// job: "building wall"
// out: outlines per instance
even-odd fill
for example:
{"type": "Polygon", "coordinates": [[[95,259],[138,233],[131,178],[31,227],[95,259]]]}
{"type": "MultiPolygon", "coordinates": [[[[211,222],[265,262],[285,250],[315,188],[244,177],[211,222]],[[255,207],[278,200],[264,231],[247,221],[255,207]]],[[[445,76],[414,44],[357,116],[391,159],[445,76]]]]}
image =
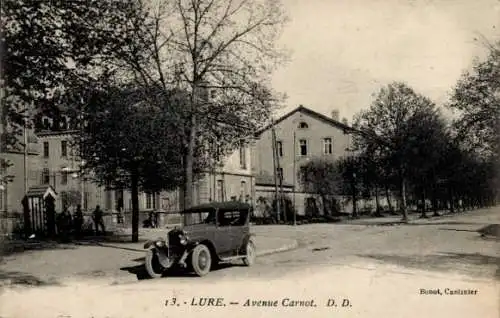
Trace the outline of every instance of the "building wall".
{"type": "MultiPolygon", "coordinates": [[[[297,112],[281,122],[277,124],[275,128],[277,141],[281,141],[283,148],[283,155],[279,157],[280,165],[283,171],[284,182],[292,184],[295,182],[297,189],[298,185],[297,174],[301,166],[305,164],[311,159],[320,157],[334,161],[347,154],[351,139],[350,135],[344,134],[343,130],[323,121],[300,112],[297,112]],[[332,154],[324,154],[323,149],[323,142],[324,138],[332,138],[332,154]],[[299,140],[307,140],[308,155],[304,156],[300,156],[300,149],[299,140]],[[301,122],[306,122],[309,128],[297,128],[301,122]],[[294,159],[296,163],[294,172],[294,159]],[[294,132],[295,134],[295,147],[294,144],[294,132]]],[[[260,137],[256,142],[255,166],[254,173],[259,174],[266,173],[272,175],[274,169],[273,165],[272,146],[272,137],[271,128],[262,133],[260,137]]]]}
{"type": "MultiPolygon", "coordinates": [[[[344,133],[342,129],[308,114],[299,111],[275,125],[276,136],[276,140],[281,142],[282,146],[282,155],[279,156],[279,164],[283,171],[283,182],[294,185],[297,193],[295,197],[297,213],[304,214],[304,200],[308,196],[302,193],[300,183],[297,176],[301,166],[314,158],[322,158],[334,161],[349,154],[349,148],[352,136],[344,133]],[[323,140],[330,137],[332,141],[332,154],[325,154],[323,140]],[[307,156],[302,156],[300,152],[300,142],[301,138],[307,141],[307,156]],[[302,122],[306,123],[309,128],[298,128],[302,122]]],[[[255,144],[253,172],[257,175],[267,174],[272,175],[274,171],[272,147],[272,129],[268,129],[260,135],[255,144]]]]}
{"type": "Polygon", "coordinates": [[[194,183],[194,204],[198,204],[213,201],[220,201],[239,200],[251,203],[254,201],[254,180],[252,172],[252,164],[251,145],[247,145],[239,149],[235,150],[223,160],[218,167],[211,171],[207,171],[198,182],[194,183]]]}
{"type": "MultiPolygon", "coordinates": [[[[22,208],[21,201],[24,195],[25,187],[25,177],[28,188],[38,184],[38,180],[33,172],[34,170],[38,169],[38,161],[39,145],[35,136],[32,131],[28,130],[27,133],[28,139],[27,156],[25,156],[24,149],[23,147],[18,147],[18,149],[11,149],[5,152],[1,153],[1,157],[8,161],[12,165],[1,173],[4,175],[13,177],[12,181],[4,185],[0,190],[0,212],[8,212],[13,213],[22,212],[22,208]],[[25,157],[27,166],[25,170],[25,157]]],[[[19,136],[19,139],[23,141],[23,136],[19,136]]]]}

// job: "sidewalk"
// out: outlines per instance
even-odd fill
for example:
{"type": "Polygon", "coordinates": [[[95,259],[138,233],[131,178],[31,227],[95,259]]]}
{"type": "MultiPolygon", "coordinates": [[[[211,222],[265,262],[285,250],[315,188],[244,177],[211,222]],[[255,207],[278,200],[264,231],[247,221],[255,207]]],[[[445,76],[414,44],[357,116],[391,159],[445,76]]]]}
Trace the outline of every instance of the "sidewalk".
{"type": "Polygon", "coordinates": [[[365,218],[345,220],[337,224],[363,225],[374,226],[406,225],[404,224],[413,225],[438,224],[444,222],[456,223],[465,221],[471,223],[476,223],[480,225],[485,225],[493,223],[500,223],[500,212],[496,215],[492,214],[495,210],[500,211],[500,207],[490,207],[492,208],[487,208],[462,212],[450,213],[441,211],[439,216],[436,217],[432,216],[432,212],[427,212],[428,218],[420,218],[420,213],[412,213],[408,215],[408,222],[403,222],[401,215],[372,218],[365,218]]]}

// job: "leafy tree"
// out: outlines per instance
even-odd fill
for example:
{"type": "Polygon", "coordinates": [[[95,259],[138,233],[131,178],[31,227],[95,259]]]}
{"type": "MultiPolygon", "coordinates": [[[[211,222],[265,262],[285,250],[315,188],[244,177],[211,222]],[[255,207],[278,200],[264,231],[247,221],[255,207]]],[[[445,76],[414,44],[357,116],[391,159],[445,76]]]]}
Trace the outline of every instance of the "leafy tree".
{"type": "Polygon", "coordinates": [[[72,92],[93,83],[108,58],[128,40],[123,31],[129,15],[140,15],[134,12],[138,7],[134,6],[135,0],[115,1],[43,1],[7,0],[2,2],[1,10],[0,63],[2,76],[1,87],[1,98],[0,143],[4,151],[24,146],[18,138],[25,126],[31,127],[33,116],[40,111],[50,116],[62,105],[68,105],[66,96],[68,92],[72,92]]]}
{"type": "Polygon", "coordinates": [[[271,72],[281,60],[282,54],[274,45],[285,20],[280,3],[276,1],[238,0],[215,1],[211,0],[156,1],[154,5],[139,4],[145,14],[140,17],[129,15],[130,21],[127,28],[128,46],[115,51],[116,65],[125,77],[144,89],[159,89],[165,93],[176,87],[186,91],[189,97],[186,107],[187,120],[185,125],[179,129],[186,151],[183,157],[185,201],[186,206],[191,205],[193,172],[195,167],[197,142],[200,136],[205,136],[205,149],[217,147],[220,156],[230,151],[238,144],[240,138],[250,135],[269,118],[274,105],[278,100],[268,85],[271,72]]]}
{"type": "Polygon", "coordinates": [[[138,195],[139,189],[154,192],[173,189],[182,184],[182,162],[183,144],[179,137],[178,131],[182,125],[183,94],[173,94],[169,97],[170,103],[160,103],[150,104],[146,95],[153,95],[158,92],[145,91],[139,88],[111,86],[97,92],[89,99],[84,118],[86,125],[78,143],[82,148],[82,156],[85,161],[85,169],[98,184],[109,187],[130,188],[132,197],[132,241],[138,241],[138,227],[139,217],[138,195]]]}
{"type": "Polygon", "coordinates": [[[427,138],[437,132],[425,126],[437,117],[435,104],[427,98],[417,93],[404,83],[394,82],[381,89],[369,109],[357,114],[355,126],[377,138],[368,138],[364,136],[356,137],[357,150],[369,156],[377,150],[379,164],[386,169],[386,177],[397,176],[400,199],[400,204],[403,220],[407,221],[406,200],[407,186],[415,168],[424,163],[432,151],[426,149],[427,138]]]}
{"type": "Polygon", "coordinates": [[[500,153],[500,116],[500,41],[494,45],[489,45],[489,56],[483,61],[476,61],[471,71],[465,72],[455,87],[449,106],[453,110],[458,112],[459,116],[454,125],[463,144],[486,157],[491,156],[496,156],[497,160],[500,153]]]}
{"type": "Polygon", "coordinates": [[[298,178],[303,188],[303,191],[309,193],[314,193],[320,196],[323,203],[324,211],[324,215],[328,214],[328,205],[334,206],[335,200],[335,196],[340,193],[342,185],[341,173],[336,162],[318,158],[316,158],[308,162],[298,173],[298,178]]]}

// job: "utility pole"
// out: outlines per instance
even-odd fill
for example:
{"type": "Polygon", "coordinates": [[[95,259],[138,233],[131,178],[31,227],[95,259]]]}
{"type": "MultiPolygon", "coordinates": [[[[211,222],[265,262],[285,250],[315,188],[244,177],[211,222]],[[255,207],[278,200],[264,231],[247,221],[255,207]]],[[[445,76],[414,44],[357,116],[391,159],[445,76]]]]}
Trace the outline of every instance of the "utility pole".
{"type": "Polygon", "coordinates": [[[296,133],[294,129],[293,136],[293,207],[294,211],[293,212],[293,221],[295,227],[296,225],[296,177],[296,173],[297,175],[296,168],[296,133]]]}
{"type": "Polygon", "coordinates": [[[274,122],[273,120],[271,134],[272,132],[272,142],[273,160],[274,174],[273,172],[275,187],[275,195],[277,214],[277,218],[278,224],[280,221],[280,210],[281,212],[280,205],[280,200],[278,190],[277,165],[277,161],[276,140],[276,136],[274,122]]]}
{"type": "MultiPolygon", "coordinates": [[[[283,178],[284,178],[283,174],[283,170],[279,168],[281,168],[279,157],[280,157],[279,151],[277,145],[277,138],[275,132],[274,133],[274,142],[275,146],[274,148],[276,152],[276,169],[278,178],[279,186],[280,200],[279,200],[281,205],[281,203],[285,204],[284,200],[283,189],[283,178]]],[[[286,211],[286,206],[284,205],[279,207],[282,208],[284,215],[283,214],[283,219],[286,224],[287,220],[286,211]]]]}

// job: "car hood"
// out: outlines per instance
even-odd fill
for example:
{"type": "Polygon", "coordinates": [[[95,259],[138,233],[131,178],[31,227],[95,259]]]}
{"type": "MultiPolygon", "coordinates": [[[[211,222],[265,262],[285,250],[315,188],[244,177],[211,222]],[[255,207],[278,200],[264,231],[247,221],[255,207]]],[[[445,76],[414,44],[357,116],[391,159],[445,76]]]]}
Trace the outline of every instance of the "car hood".
{"type": "Polygon", "coordinates": [[[177,235],[181,233],[182,231],[188,236],[189,240],[195,240],[203,238],[206,238],[206,234],[208,228],[206,224],[198,224],[194,225],[190,225],[181,227],[178,227],[169,231],[169,236],[172,235],[177,235]]]}

